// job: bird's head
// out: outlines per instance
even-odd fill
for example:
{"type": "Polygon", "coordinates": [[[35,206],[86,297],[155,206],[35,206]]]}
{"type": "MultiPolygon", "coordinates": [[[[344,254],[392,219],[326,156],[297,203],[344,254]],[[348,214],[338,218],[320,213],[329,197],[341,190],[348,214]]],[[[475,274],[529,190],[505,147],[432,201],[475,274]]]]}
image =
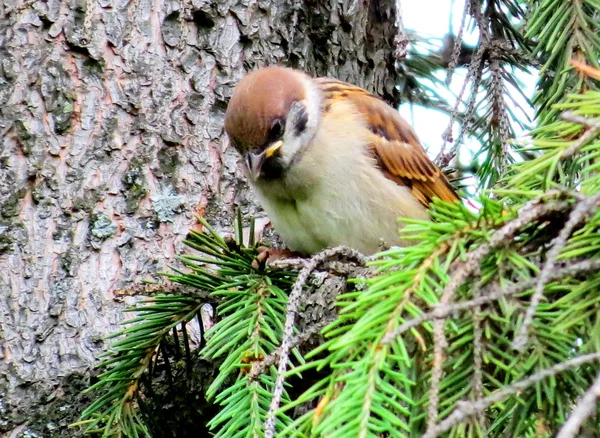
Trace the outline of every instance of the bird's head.
{"type": "Polygon", "coordinates": [[[227,109],[225,119],[225,129],[233,145],[243,157],[245,165],[251,180],[279,178],[290,168],[303,149],[307,147],[315,136],[321,118],[320,109],[321,98],[318,89],[307,75],[292,69],[274,66],[255,70],[244,77],[235,88],[227,109]]]}

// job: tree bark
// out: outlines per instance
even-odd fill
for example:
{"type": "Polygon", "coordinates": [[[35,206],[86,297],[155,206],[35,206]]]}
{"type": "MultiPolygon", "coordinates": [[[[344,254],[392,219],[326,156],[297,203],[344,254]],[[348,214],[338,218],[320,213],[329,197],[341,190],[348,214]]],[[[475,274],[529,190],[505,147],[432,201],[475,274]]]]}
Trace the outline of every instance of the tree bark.
{"type": "Polygon", "coordinates": [[[219,231],[226,232],[231,228],[234,207],[239,206],[246,216],[262,214],[239,170],[237,155],[223,134],[224,113],[234,85],[251,67],[281,63],[318,75],[329,75],[358,84],[396,104],[393,39],[395,35],[393,2],[381,0],[218,0],[0,0],[0,337],[0,432],[21,431],[28,427],[45,437],[56,435],[48,419],[33,426],[31,408],[45,401],[70,397],[82,388],[63,380],[89,371],[106,346],[102,337],[118,328],[123,302],[132,303],[136,299],[125,293],[174,263],[187,231],[195,226],[194,214],[204,215],[219,231]]]}

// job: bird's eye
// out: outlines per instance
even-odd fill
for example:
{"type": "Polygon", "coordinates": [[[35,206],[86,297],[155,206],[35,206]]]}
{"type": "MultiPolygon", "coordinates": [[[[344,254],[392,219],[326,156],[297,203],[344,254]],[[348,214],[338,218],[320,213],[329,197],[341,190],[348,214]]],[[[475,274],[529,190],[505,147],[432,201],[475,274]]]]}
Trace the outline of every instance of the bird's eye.
{"type": "Polygon", "coordinates": [[[284,125],[282,120],[280,119],[276,119],[273,123],[270,130],[269,135],[269,139],[270,141],[274,141],[278,140],[282,137],[284,129],[284,125]]]}

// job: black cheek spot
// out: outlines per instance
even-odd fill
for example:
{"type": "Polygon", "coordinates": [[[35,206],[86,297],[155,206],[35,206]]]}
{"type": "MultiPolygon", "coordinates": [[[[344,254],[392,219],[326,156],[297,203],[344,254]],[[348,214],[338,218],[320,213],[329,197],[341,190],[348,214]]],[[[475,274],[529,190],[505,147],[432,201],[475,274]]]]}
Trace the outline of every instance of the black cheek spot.
{"type": "Polygon", "coordinates": [[[303,106],[297,117],[295,121],[294,128],[294,134],[297,136],[301,135],[305,130],[307,126],[308,120],[308,114],[305,107],[303,106]]]}

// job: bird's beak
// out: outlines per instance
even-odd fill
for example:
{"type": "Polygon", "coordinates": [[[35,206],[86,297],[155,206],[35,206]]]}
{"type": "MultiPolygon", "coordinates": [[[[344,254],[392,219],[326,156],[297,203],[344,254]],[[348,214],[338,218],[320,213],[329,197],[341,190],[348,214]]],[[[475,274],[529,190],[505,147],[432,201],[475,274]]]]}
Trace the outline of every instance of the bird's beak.
{"type": "Polygon", "coordinates": [[[260,176],[262,167],[265,161],[273,156],[280,149],[283,144],[283,141],[277,141],[271,145],[263,151],[258,153],[250,152],[245,153],[245,161],[250,177],[255,182],[260,176]]]}
{"type": "Polygon", "coordinates": [[[266,151],[263,151],[259,153],[247,152],[245,155],[245,163],[250,177],[252,181],[256,181],[260,175],[262,166],[265,159],[266,151]]]}
{"type": "Polygon", "coordinates": [[[265,158],[269,158],[278,152],[281,147],[282,147],[283,143],[281,140],[274,143],[268,147],[265,151],[265,158]]]}

